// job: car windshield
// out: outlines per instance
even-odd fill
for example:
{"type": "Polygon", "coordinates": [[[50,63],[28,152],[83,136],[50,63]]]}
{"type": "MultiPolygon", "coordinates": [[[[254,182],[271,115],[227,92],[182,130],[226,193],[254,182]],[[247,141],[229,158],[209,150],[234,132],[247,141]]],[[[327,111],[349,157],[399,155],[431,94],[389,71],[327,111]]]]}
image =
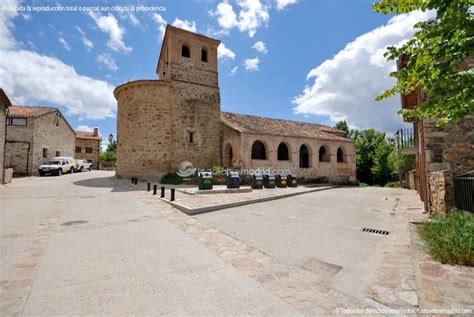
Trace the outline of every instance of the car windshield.
{"type": "Polygon", "coordinates": [[[61,161],[55,160],[51,160],[53,161],[50,161],[46,164],[49,165],[61,165],[61,161]]]}

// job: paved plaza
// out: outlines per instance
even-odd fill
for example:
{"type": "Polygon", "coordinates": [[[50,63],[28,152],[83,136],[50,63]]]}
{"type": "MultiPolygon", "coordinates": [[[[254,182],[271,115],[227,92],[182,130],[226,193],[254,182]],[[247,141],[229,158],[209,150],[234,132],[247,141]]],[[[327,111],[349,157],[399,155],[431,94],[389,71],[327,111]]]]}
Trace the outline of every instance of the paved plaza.
{"type": "Polygon", "coordinates": [[[112,172],[95,171],[87,173],[42,178],[34,177],[15,179],[14,183],[0,188],[1,224],[0,311],[2,315],[135,315],[256,315],[269,316],[320,315],[342,313],[347,309],[430,308],[474,308],[474,270],[470,268],[442,265],[430,260],[424,252],[410,222],[423,218],[422,207],[414,192],[400,189],[342,187],[191,216],[185,214],[146,191],[146,184],[133,185],[127,180],[114,180],[112,172]],[[387,235],[365,232],[364,228],[388,231],[387,235]]]}

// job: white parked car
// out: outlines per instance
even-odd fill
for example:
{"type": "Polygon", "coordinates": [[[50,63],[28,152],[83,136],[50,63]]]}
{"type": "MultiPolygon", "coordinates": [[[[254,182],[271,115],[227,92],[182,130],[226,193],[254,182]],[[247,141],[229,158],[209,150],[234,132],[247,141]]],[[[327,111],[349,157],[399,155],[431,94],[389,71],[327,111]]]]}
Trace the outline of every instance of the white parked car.
{"type": "Polygon", "coordinates": [[[77,171],[81,172],[86,171],[91,171],[92,167],[92,163],[87,160],[76,160],[77,164],[77,171]]]}
{"type": "Polygon", "coordinates": [[[52,161],[53,160],[63,160],[67,162],[67,164],[71,166],[68,170],[71,174],[79,170],[78,167],[77,161],[72,157],[53,157],[52,161]]]}
{"type": "Polygon", "coordinates": [[[89,160],[84,160],[84,170],[92,171],[90,170],[92,170],[92,162],[89,160]]]}
{"type": "Polygon", "coordinates": [[[40,176],[43,176],[47,174],[55,175],[59,176],[65,173],[70,172],[73,168],[72,164],[70,164],[65,160],[54,160],[54,159],[49,161],[45,164],[38,167],[38,171],[40,176]]]}

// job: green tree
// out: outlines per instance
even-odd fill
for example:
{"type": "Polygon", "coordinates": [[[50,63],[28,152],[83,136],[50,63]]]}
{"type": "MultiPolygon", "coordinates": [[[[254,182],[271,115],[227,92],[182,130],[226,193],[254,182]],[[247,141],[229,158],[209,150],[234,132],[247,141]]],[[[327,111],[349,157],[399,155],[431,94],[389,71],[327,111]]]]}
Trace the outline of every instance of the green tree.
{"type": "Polygon", "coordinates": [[[346,132],[346,137],[350,139],[352,139],[354,134],[355,129],[349,129],[349,127],[346,121],[344,120],[336,123],[335,128],[342,131],[346,132]]]}
{"type": "Polygon", "coordinates": [[[414,25],[415,30],[414,37],[400,47],[388,47],[385,55],[388,61],[394,60],[401,56],[409,57],[407,66],[398,72],[393,72],[389,75],[397,79],[395,86],[379,95],[376,100],[388,98],[396,94],[407,94],[413,91],[418,87],[422,88],[429,98],[413,110],[404,109],[399,112],[411,117],[439,119],[438,124],[451,124],[456,123],[474,110],[474,72],[463,67],[464,60],[474,54],[474,27],[473,14],[469,11],[473,4],[473,0],[382,0],[373,4],[373,8],[377,12],[385,14],[395,14],[406,13],[418,10],[426,11],[431,10],[436,11],[436,18],[432,21],[423,21],[414,25]]]}
{"type": "Polygon", "coordinates": [[[100,160],[105,161],[116,161],[116,153],[117,143],[115,139],[114,141],[114,137],[111,133],[108,138],[108,142],[107,147],[105,151],[100,153],[100,160]]]}
{"type": "Polygon", "coordinates": [[[377,147],[373,156],[373,164],[371,168],[371,171],[373,175],[373,181],[378,184],[383,185],[392,179],[393,170],[393,166],[389,159],[391,154],[394,150],[394,146],[388,142],[384,138],[384,141],[377,144],[377,147]]]}

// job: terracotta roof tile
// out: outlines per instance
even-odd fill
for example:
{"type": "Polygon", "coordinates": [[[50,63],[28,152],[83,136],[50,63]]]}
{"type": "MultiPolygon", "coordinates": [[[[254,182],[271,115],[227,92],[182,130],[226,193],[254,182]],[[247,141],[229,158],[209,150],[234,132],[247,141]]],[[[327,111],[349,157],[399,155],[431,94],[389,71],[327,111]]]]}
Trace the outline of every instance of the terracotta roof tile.
{"type": "Polygon", "coordinates": [[[276,135],[291,137],[309,138],[314,139],[353,142],[345,137],[345,132],[325,125],[301,122],[297,121],[277,119],[248,115],[226,112],[221,112],[221,119],[223,123],[238,131],[242,132],[255,134],[276,135]]]}
{"type": "Polygon", "coordinates": [[[82,131],[74,131],[76,135],[76,138],[85,139],[92,139],[99,140],[100,138],[100,136],[99,135],[95,135],[94,132],[82,131]]]}
{"type": "Polygon", "coordinates": [[[8,109],[8,115],[9,117],[20,118],[30,118],[40,116],[54,111],[58,111],[58,109],[56,108],[51,107],[29,106],[20,106],[14,105],[16,106],[10,106],[8,109]]]}

